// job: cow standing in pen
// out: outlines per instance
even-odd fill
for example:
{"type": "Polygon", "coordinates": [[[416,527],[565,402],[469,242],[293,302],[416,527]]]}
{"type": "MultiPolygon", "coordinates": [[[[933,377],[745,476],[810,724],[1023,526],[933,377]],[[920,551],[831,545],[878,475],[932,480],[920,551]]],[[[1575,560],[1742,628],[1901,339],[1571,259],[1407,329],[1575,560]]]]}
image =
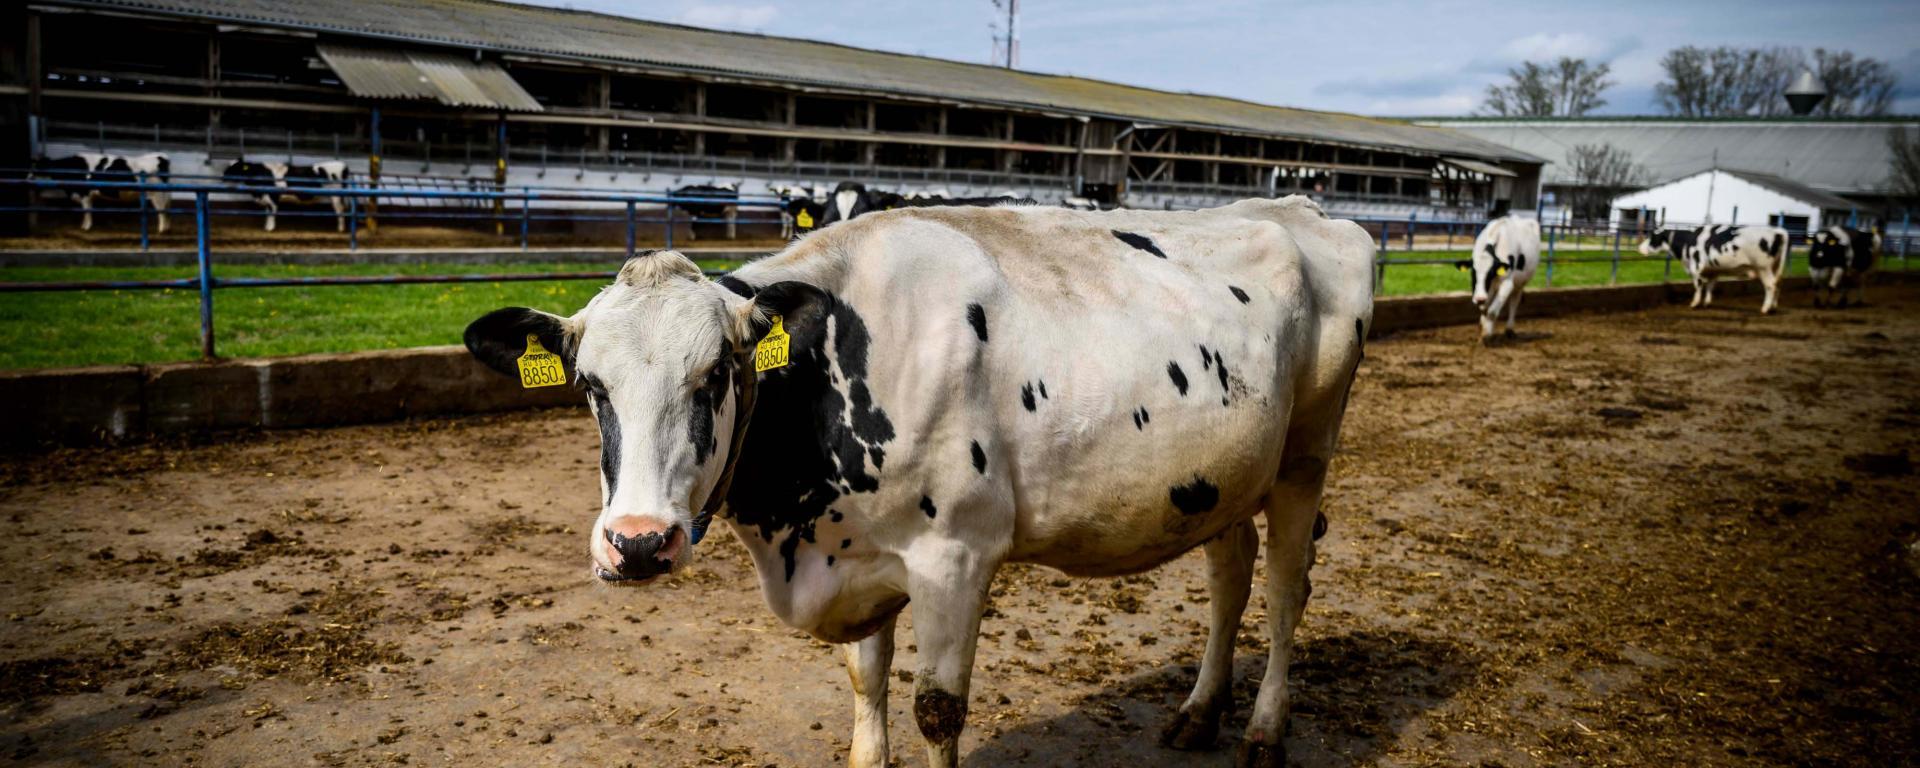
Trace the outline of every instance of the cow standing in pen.
{"type": "Polygon", "coordinates": [[[727,238],[731,240],[736,238],[739,192],[739,182],[724,185],[690,185],[671,190],[670,195],[675,198],[687,198],[671,204],[691,217],[688,223],[688,240],[697,240],[697,226],[703,220],[710,221],[724,218],[727,229],[727,238]]]}
{"type": "Polygon", "coordinates": [[[1476,238],[1470,259],[1456,262],[1456,268],[1471,275],[1472,301],[1480,314],[1481,338],[1484,344],[1492,343],[1495,326],[1503,309],[1507,314],[1505,335],[1510,338],[1515,335],[1514,325],[1524,288],[1534,275],[1540,260],[1540,226],[1536,220],[1510,215],[1492,220],[1476,238]]]}
{"type": "Polygon", "coordinates": [[[1882,242],[1881,233],[1834,226],[1811,233],[1808,238],[1809,274],[1815,294],[1814,303],[1817,308],[1830,304],[1838,308],[1846,308],[1850,293],[1857,293],[1856,304],[1864,305],[1864,284],[1867,276],[1877,265],[1882,242]]]}
{"type": "Polygon", "coordinates": [[[1714,285],[1717,279],[1752,277],[1759,279],[1765,291],[1760,312],[1767,315],[1776,309],[1778,283],[1785,266],[1789,235],[1784,229],[1768,226],[1709,225],[1691,229],[1657,230],[1639,245],[1639,253],[1645,257],[1667,252],[1681,262],[1691,277],[1695,291],[1690,308],[1711,304],[1714,285]]]}
{"type": "Polygon", "coordinates": [[[631,586],[686,566],[716,514],[750,551],[768,605],[783,622],[844,648],[856,696],[850,763],[865,768],[887,765],[887,706],[896,615],[911,602],[916,665],[913,717],[934,766],[957,766],[980,620],[996,569],[1008,562],[1036,563],[1084,577],[1141,573],[1200,546],[1208,558],[1211,621],[1197,684],[1162,737],[1175,748],[1208,749],[1232,704],[1233,650],[1261,538],[1252,518],[1264,512],[1270,657],[1238,756],[1239,765],[1285,766],[1286,674],[1323,518],[1318,507],[1372,311],[1373,240],[1355,223],[1328,219],[1313,201],[1297,196],[1187,212],[1082,212],[1039,206],[925,208],[878,213],[819,232],[715,282],[675,251],[630,259],[611,285],[570,318],[510,307],[475,320],[464,337],[475,358],[512,377],[518,372],[537,342],[586,392],[601,433],[601,513],[589,529],[590,571],[605,583],[631,586]]]}
{"type": "Polygon", "coordinates": [[[170,160],[166,154],[156,153],[128,156],[87,153],[59,158],[40,158],[33,163],[30,178],[60,181],[59,189],[82,209],[81,230],[92,230],[94,201],[103,197],[127,202],[143,200],[154,209],[157,217],[157,232],[163,234],[169,229],[168,212],[172,194],[165,190],[147,190],[143,192],[122,185],[140,182],[165,184],[170,181],[170,160]],[[115,186],[102,186],[102,181],[115,186]]]}
{"type": "MultiPolygon", "coordinates": [[[[268,211],[263,229],[275,232],[277,214],[281,204],[311,201],[315,196],[308,190],[345,188],[349,173],[346,162],[332,161],[309,164],[294,164],[275,162],[258,162],[240,158],[226,168],[222,177],[226,183],[258,188],[271,187],[288,191],[276,194],[251,192],[252,198],[268,211]]],[[[332,195],[327,199],[336,215],[336,231],[345,232],[348,201],[344,196],[332,195]]]]}

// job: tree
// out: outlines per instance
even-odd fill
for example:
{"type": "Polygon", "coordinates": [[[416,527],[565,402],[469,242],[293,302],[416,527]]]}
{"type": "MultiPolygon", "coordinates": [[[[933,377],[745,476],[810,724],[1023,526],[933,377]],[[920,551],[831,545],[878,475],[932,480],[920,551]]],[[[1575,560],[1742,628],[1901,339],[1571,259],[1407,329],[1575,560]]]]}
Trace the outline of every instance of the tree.
{"type": "Polygon", "coordinates": [[[1828,96],[1815,110],[1816,114],[1846,116],[1854,115],[1875,116],[1887,114],[1898,79],[1887,64],[1871,57],[1856,57],[1850,52],[1816,48],[1813,53],[1813,70],[1828,91],[1828,96]]]}
{"type": "Polygon", "coordinates": [[[1606,79],[1611,67],[1605,63],[1591,64],[1584,59],[1564,57],[1545,65],[1529,61],[1508,70],[1509,82],[1503,85],[1489,85],[1482,109],[1483,114],[1519,117],[1582,116],[1606,104],[1600,94],[1614,83],[1606,79]]]}
{"type": "Polygon", "coordinates": [[[1669,114],[1690,117],[1781,114],[1786,111],[1784,92],[1799,69],[1803,57],[1798,50],[1784,47],[1745,49],[1723,46],[1709,49],[1686,45],[1670,52],[1660,61],[1668,79],[1656,86],[1656,98],[1669,114]]]}
{"type": "Polygon", "coordinates": [[[1576,145],[1569,150],[1566,157],[1572,180],[1568,203],[1575,219],[1597,219],[1606,218],[1611,200],[1629,190],[1644,185],[1649,175],[1645,168],[1636,163],[1629,152],[1616,146],[1602,143],[1576,145]]]}
{"type": "Polygon", "coordinates": [[[1660,62],[1668,78],[1656,86],[1656,99],[1669,114],[1688,117],[1785,115],[1789,110],[1783,95],[1800,71],[1812,69],[1830,94],[1815,110],[1816,115],[1878,115],[1887,112],[1897,80],[1888,65],[1875,59],[1855,56],[1851,52],[1815,49],[1811,62],[1800,48],[1778,47],[1742,49],[1728,46],[1709,48],[1688,46],[1671,50],[1660,62]]]}
{"type": "Polygon", "coordinates": [[[1889,190],[1893,196],[1911,201],[1920,201],[1920,129],[1910,133],[1905,127],[1896,127],[1889,131],[1888,145],[1892,160],[1888,181],[1889,190]]]}

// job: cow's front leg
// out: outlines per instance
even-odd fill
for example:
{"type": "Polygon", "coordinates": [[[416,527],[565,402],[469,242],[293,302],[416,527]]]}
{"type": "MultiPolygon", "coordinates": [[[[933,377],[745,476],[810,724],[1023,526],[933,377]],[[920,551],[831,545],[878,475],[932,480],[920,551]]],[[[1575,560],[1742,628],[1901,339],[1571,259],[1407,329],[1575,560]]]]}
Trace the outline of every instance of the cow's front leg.
{"type": "Polygon", "coordinates": [[[1480,315],[1481,337],[1482,344],[1490,345],[1493,343],[1494,329],[1496,322],[1496,317],[1488,312],[1482,311],[1480,315]]]}
{"type": "Polygon", "coordinates": [[[727,229],[727,239],[732,240],[737,239],[737,207],[731,207],[726,208],[727,229]]]}
{"type": "Polygon", "coordinates": [[[1698,278],[1693,279],[1694,294],[1689,305],[1690,308],[1697,308],[1701,306],[1702,300],[1704,293],[1704,284],[1702,280],[1698,278]]]}
{"type": "Polygon", "coordinates": [[[1505,333],[1505,337],[1512,338],[1516,336],[1515,325],[1519,306],[1521,302],[1522,293],[1517,287],[1511,297],[1509,305],[1507,309],[1507,316],[1505,333]]]}
{"type": "Polygon", "coordinates": [[[971,670],[975,654],[980,619],[993,569],[975,554],[956,544],[931,561],[939,564],[911,577],[909,589],[918,662],[913,710],[917,724],[926,743],[930,768],[953,768],[958,765],[959,743],[967,712],[971,670]]]}
{"type": "Polygon", "coordinates": [[[1313,536],[1329,456],[1290,456],[1270,494],[1266,508],[1267,530],[1266,594],[1270,636],[1269,659],[1243,741],[1235,758],[1238,768],[1283,768],[1288,764],[1284,740],[1289,712],[1287,681],[1294,631],[1301,617],[1310,589],[1307,573],[1313,558],[1313,536]]]}
{"type": "Polygon", "coordinates": [[[1252,573],[1258,547],[1258,534],[1252,521],[1244,521],[1229,528],[1205,545],[1209,576],[1208,581],[1211,615],[1208,639],[1196,686],[1162,734],[1161,743],[1178,750],[1209,749],[1215,741],[1222,716],[1232,709],[1231,681],[1233,646],[1250,592],[1252,573]]]}
{"type": "Polygon", "coordinates": [[[82,222],[81,227],[83,231],[90,231],[93,225],[92,208],[92,195],[81,197],[79,203],[83,211],[82,222]]]}
{"type": "Polygon", "coordinates": [[[889,762],[887,723],[887,705],[888,681],[894,649],[895,618],[889,618],[873,636],[846,645],[846,660],[855,700],[853,737],[848,764],[854,768],[884,768],[889,762]]]}

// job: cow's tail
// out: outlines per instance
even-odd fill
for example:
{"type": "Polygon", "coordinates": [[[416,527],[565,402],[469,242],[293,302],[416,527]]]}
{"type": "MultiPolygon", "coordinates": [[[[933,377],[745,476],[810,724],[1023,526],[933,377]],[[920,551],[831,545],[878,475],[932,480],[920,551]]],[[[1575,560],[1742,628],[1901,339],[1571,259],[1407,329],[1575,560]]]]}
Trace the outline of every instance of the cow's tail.
{"type": "Polygon", "coordinates": [[[1791,235],[1782,229],[1780,236],[1772,244],[1773,273],[1776,279],[1784,274],[1787,262],[1786,255],[1790,247],[1791,235]]]}

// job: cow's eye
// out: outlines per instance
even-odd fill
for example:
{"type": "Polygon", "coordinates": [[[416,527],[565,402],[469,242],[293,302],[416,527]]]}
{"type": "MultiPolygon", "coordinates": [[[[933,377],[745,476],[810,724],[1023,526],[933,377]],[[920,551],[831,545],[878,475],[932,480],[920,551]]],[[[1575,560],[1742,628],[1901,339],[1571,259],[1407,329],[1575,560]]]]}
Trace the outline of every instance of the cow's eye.
{"type": "Polygon", "coordinates": [[[714,365],[707,374],[706,381],[707,385],[711,387],[717,387],[725,380],[728,372],[725,362],[714,365]]]}

